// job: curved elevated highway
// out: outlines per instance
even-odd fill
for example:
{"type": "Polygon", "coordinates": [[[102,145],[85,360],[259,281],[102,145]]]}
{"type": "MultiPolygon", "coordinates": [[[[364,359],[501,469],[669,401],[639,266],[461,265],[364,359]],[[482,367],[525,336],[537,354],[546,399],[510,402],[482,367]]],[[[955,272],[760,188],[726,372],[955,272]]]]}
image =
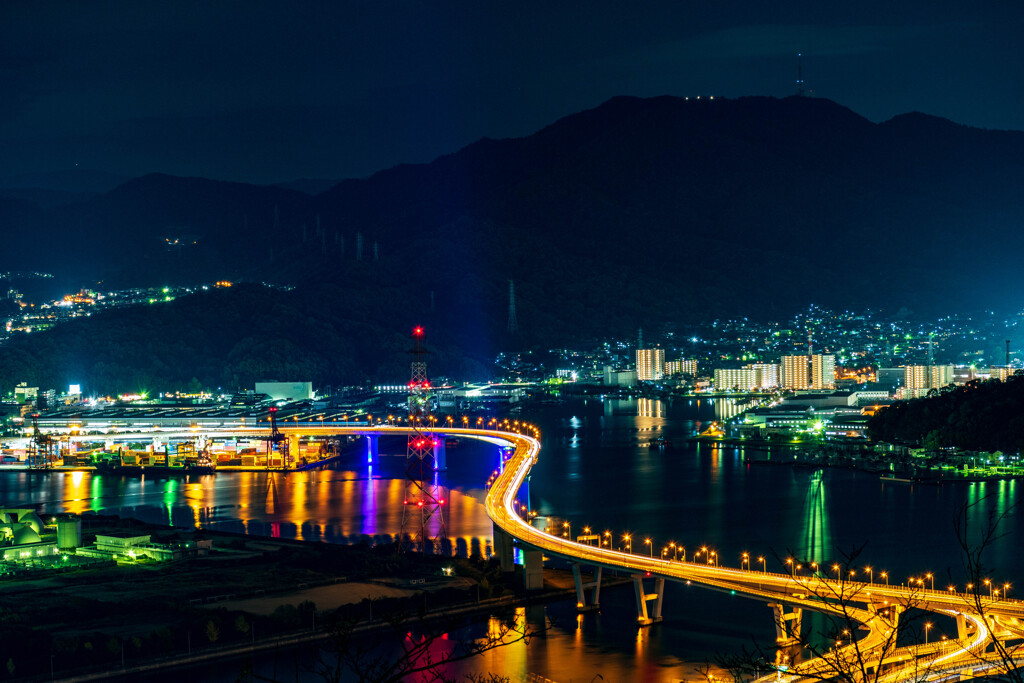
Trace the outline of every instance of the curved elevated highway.
{"type": "MultiPolygon", "coordinates": [[[[540,453],[540,442],[533,436],[512,432],[439,426],[433,431],[514,447],[501,472],[491,479],[485,502],[487,514],[494,523],[494,546],[504,568],[511,571],[513,542],[524,551],[526,584],[539,587],[544,555],[562,558],[573,564],[580,610],[597,607],[602,569],[621,571],[633,575],[640,626],[661,620],[664,581],[684,582],[764,601],[774,610],[778,647],[798,646],[803,608],[838,615],[845,624],[858,624],[864,633],[859,639],[851,637],[819,656],[788,667],[779,665],[759,682],[841,679],[877,683],[948,680],[962,676],[999,676],[1024,664],[1024,648],[1013,644],[1024,640],[1024,602],[937,590],[765,572],[648,557],[579,543],[535,529],[517,511],[516,496],[540,453]],[[899,615],[909,608],[948,615],[957,621],[958,638],[927,645],[904,646],[897,642],[899,615]],[[580,567],[594,567],[594,582],[583,584],[580,567]],[[645,584],[654,581],[655,592],[647,593],[645,584]],[[591,588],[591,605],[586,604],[586,588],[591,588]]],[[[278,429],[289,436],[355,434],[371,436],[408,434],[408,428],[387,426],[291,425],[284,423],[278,429]]],[[[200,433],[213,438],[266,436],[270,426],[221,429],[158,430],[131,433],[130,437],[193,438],[200,433]]],[[[95,440],[96,436],[80,435],[75,440],[95,440]]]]}
{"type": "MultiPolygon", "coordinates": [[[[961,593],[747,570],[654,558],[584,544],[537,530],[517,513],[516,495],[540,453],[540,441],[529,435],[499,433],[514,446],[514,452],[489,488],[485,509],[495,525],[495,547],[501,555],[500,533],[517,540],[522,548],[595,567],[597,577],[603,567],[632,573],[637,586],[638,621],[643,624],[659,619],[664,580],[697,584],[717,590],[733,592],[770,603],[775,610],[779,646],[799,644],[800,610],[804,608],[840,615],[849,623],[859,623],[868,634],[792,667],[780,667],[762,680],[784,678],[788,681],[840,678],[884,682],[941,680],[962,675],[997,676],[1024,664],[1024,650],[1005,644],[1024,638],[1024,603],[1017,600],[983,598],[961,593]],[[945,614],[957,619],[959,638],[927,645],[903,646],[896,642],[899,615],[908,608],[945,614]],[[644,578],[653,578],[658,586],[655,596],[646,594],[642,588],[644,578]],[[645,604],[652,599],[657,600],[653,619],[649,616],[645,604]],[[1002,653],[992,650],[997,639],[1003,644],[1002,653]]],[[[576,568],[579,608],[586,608],[576,568]]]]}

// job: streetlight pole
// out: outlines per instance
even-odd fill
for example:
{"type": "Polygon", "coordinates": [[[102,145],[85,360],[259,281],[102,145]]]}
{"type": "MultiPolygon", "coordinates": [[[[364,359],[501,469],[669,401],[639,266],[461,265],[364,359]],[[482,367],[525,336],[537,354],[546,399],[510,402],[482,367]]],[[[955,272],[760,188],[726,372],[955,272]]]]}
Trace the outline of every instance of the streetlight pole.
{"type": "Polygon", "coordinates": [[[766,568],[766,561],[765,557],[759,555],[758,560],[762,565],[763,573],[765,574],[767,573],[766,568]]]}
{"type": "Polygon", "coordinates": [[[650,556],[652,560],[653,558],[653,544],[652,540],[650,537],[646,538],[645,539],[645,544],[647,544],[650,548],[650,556]]]}

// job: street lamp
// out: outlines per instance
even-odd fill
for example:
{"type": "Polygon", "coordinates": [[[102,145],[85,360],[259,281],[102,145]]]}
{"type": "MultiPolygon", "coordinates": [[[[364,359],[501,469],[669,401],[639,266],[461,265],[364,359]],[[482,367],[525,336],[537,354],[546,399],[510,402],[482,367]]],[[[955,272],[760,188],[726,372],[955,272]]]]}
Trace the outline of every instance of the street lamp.
{"type": "Polygon", "coordinates": [[[645,544],[646,544],[651,547],[650,548],[650,556],[652,560],[653,558],[653,546],[652,539],[648,537],[649,538],[645,538],[645,544]]]}
{"type": "Polygon", "coordinates": [[[872,567],[866,565],[865,570],[866,571],[867,571],[869,575],[869,583],[873,583],[873,571],[872,567]]]}
{"type": "Polygon", "coordinates": [[[631,553],[631,536],[628,534],[624,534],[623,539],[627,553],[631,553]]]}
{"type": "Polygon", "coordinates": [[[992,596],[992,585],[990,579],[985,579],[984,582],[989,588],[990,590],[990,599],[992,596]]]}
{"type": "Polygon", "coordinates": [[[563,536],[567,538],[571,537],[571,524],[567,521],[562,523],[564,529],[563,536]]]}
{"type": "Polygon", "coordinates": [[[743,552],[741,556],[741,569],[743,568],[743,564],[746,563],[748,572],[749,570],[749,555],[747,552],[743,552]]]}
{"type": "Polygon", "coordinates": [[[836,575],[836,580],[840,580],[840,567],[837,563],[832,566],[833,571],[835,571],[836,575]]]}
{"type": "Polygon", "coordinates": [[[934,590],[934,577],[932,573],[928,573],[924,576],[929,579],[930,583],[930,590],[934,590]]]}
{"type": "Polygon", "coordinates": [[[759,555],[758,560],[762,565],[764,575],[765,574],[767,573],[766,570],[766,561],[765,557],[759,555]]]}
{"type": "Polygon", "coordinates": [[[612,533],[609,529],[604,532],[604,538],[603,545],[610,548],[612,533]]]}
{"type": "Polygon", "coordinates": [[[880,575],[884,580],[885,578],[885,585],[887,586],[889,585],[887,572],[884,571],[880,573],[880,575]]]}
{"type": "Polygon", "coordinates": [[[928,643],[929,631],[932,625],[929,621],[924,624],[925,638],[925,644],[927,645],[928,643]]]}

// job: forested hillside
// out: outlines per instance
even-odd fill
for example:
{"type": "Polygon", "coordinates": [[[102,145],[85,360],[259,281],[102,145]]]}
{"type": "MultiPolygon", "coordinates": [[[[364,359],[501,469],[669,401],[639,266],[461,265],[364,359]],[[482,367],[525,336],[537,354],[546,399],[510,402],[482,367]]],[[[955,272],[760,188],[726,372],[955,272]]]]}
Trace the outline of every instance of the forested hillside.
{"type": "Polygon", "coordinates": [[[937,391],[929,397],[896,403],[879,411],[869,423],[871,437],[876,440],[919,444],[931,450],[946,447],[956,447],[961,449],[1018,453],[1024,448],[1024,375],[1015,375],[1007,381],[973,381],[962,387],[937,391]]]}

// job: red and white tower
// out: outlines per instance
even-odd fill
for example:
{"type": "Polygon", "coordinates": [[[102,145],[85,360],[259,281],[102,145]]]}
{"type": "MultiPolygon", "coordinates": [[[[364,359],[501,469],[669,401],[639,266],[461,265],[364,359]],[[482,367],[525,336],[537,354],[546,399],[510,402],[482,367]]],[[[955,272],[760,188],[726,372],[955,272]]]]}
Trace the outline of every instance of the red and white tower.
{"type": "Polygon", "coordinates": [[[406,472],[406,487],[400,548],[405,551],[417,549],[424,553],[450,554],[445,523],[445,506],[448,496],[435,460],[437,439],[445,437],[433,432],[434,421],[430,415],[431,385],[427,375],[425,356],[427,352],[423,346],[424,332],[421,326],[413,329],[414,348],[409,352],[413,354],[408,402],[409,420],[406,472]]]}

